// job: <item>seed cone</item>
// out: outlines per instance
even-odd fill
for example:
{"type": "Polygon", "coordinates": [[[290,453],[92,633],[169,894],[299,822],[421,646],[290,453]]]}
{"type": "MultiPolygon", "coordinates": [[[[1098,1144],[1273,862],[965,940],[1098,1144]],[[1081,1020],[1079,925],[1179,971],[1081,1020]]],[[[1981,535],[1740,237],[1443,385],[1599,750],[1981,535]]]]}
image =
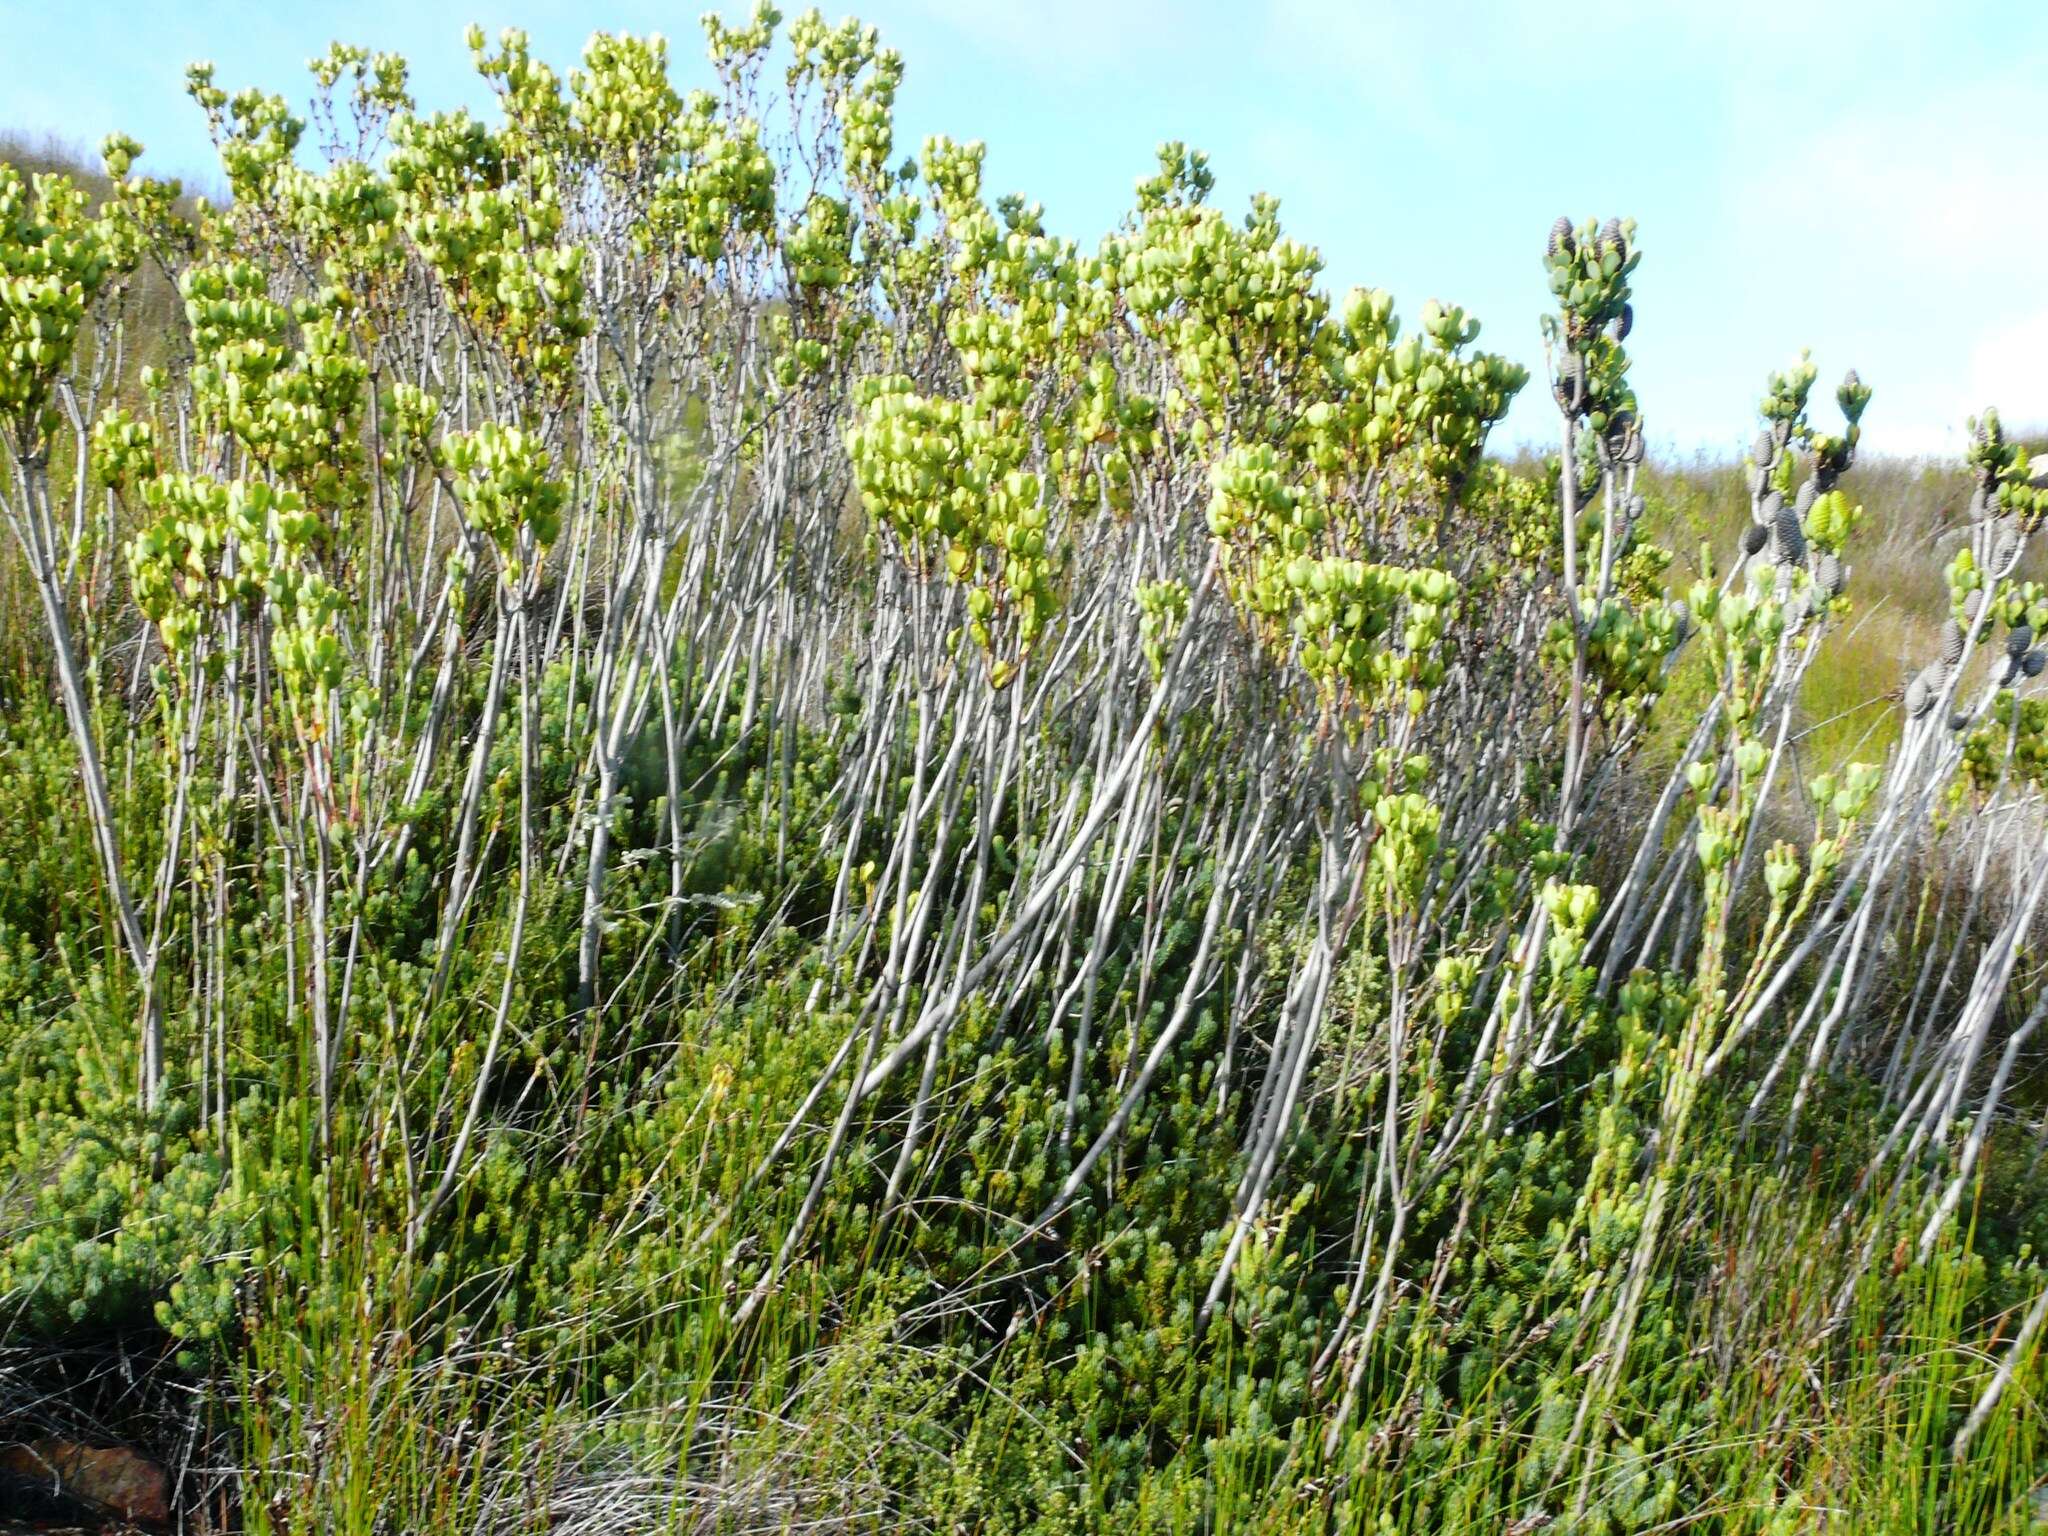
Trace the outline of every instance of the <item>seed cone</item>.
{"type": "Polygon", "coordinates": [[[1576,414],[1584,403],[1586,371],[1584,358],[1577,352],[1567,351],[1560,360],[1554,391],[1557,401],[1565,411],[1576,414]]]}
{"type": "Polygon", "coordinates": [[[1907,687],[1904,698],[1904,707],[1909,718],[1916,720],[1925,715],[1933,705],[1933,694],[1924,677],[1916,675],[1907,687]]]}
{"type": "Polygon", "coordinates": [[[1803,563],[1806,555],[1806,541],[1798,514],[1781,503],[1776,514],[1773,527],[1774,553],[1780,564],[1789,567],[1803,563]]]}
{"type": "Polygon", "coordinates": [[[2021,540],[2021,532],[2018,519],[2010,514],[1998,518],[1994,540],[1992,565],[1994,572],[2003,573],[2017,557],[2021,540]]]}
{"type": "Polygon", "coordinates": [[[1917,720],[1925,716],[1934,705],[1942,688],[1941,669],[1937,666],[1929,666],[1918,673],[1909,685],[1905,697],[1906,710],[1910,718],[1917,720]]]}
{"type": "Polygon", "coordinates": [[[1952,668],[1960,662],[1965,649],[1966,635],[1961,625],[1952,618],[1945,622],[1942,633],[1943,661],[1946,666],[1952,668]]]}
{"type": "Polygon", "coordinates": [[[1840,559],[1831,552],[1823,552],[1817,560],[1815,573],[1817,581],[1824,593],[1830,598],[1839,597],[1846,587],[1846,569],[1840,559]]]}

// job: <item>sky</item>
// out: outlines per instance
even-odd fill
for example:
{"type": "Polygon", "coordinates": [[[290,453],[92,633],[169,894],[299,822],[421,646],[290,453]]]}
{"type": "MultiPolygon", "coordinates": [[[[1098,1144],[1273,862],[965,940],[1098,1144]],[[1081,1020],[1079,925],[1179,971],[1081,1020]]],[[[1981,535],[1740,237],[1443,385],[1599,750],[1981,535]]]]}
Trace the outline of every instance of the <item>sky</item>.
{"type": "MultiPolygon", "coordinates": [[[[1389,288],[1409,316],[1429,297],[1460,304],[1485,322],[1480,344],[1540,367],[1541,247],[1554,217],[1633,216],[1639,223],[1633,373],[1649,437],[1663,452],[1733,454],[1748,440],[1763,379],[1809,347],[1827,385],[1852,365],[1877,392],[1865,420],[1867,449],[1909,454],[1957,452],[1967,417],[1995,404],[2009,424],[2048,427],[2048,3],[2038,0],[1617,0],[1606,6],[1539,0],[1200,0],[867,0],[858,13],[907,59],[896,136],[906,150],[932,132],[987,141],[986,193],[1020,192],[1045,206],[1048,227],[1090,246],[1125,211],[1161,140],[1181,139],[1209,153],[1218,204],[1235,213],[1259,190],[1280,197],[1283,227],[1322,252],[1333,293],[1357,285],[1389,288]]],[[[622,0],[355,0],[350,5],[0,0],[0,128],[91,146],[117,128],[149,146],[141,168],[219,186],[200,116],[181,90],[188,61],[213,59],[219,84],[306,95],[304,61],[334,38],[406,54],[423,109],[484,102],[461,38],[468,22],[528,29],[537,53],[566,72],[594,28],[668,35],[677,86],[709,84],[697,7],[622,0]]],[[[1549,442],[1555,411],[1532,384],[1495,441],[1549,442]]],[[[1822,428],[1833,425],[1832,390],[1816,390],[1822,428]]]]}

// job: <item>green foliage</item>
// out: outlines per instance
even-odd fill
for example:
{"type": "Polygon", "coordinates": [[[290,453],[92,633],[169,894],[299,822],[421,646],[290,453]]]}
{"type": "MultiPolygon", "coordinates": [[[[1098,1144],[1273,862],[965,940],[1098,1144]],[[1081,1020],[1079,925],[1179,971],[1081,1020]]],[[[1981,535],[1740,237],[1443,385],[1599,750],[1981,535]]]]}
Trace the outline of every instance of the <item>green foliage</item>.
{"type": "Polygon", "coordinates": [[[1691,568],[1664,541],[1683,497],[1649,473],[1630,361],[1634,225],[1559,222],[1545,252],[1557,457],[1511,469],[1485,448],[1525,378],[1458,305],[1328,293],[1270,197],[1225,217],[1205,157],[1172,143],[1094,251],[1048,234],[1038,205],[983,192],[984,147],[936,138],[892,168],[903,61],[868,28],[765,6],[705,25],[715,89],[677,90],[664,41],[602,33],[560,74],[517,31],[469,40],[495,119],[419,110],[403,59],[339,44],[311,62],[312,106],[190,74],[234,199],[214,210],[131,174],[141,146],[110,138],[105,191],[0,167],[0,422],[13,452],[0,599],[33,592],[43,627],[0,639],[0,1288],[11,1343],[150,1329],[212,1426],[248,1531],[628,1528],[1069,1531],[1794,1531],[1831,1511],[1868,1530],[2022,1531],[2040,1457],[2042,1172],[2010,1122],[2039,1118],[2039,851],[1991,899],[1943,859],[2041,807],[2048,719],[2034,693],[2048,599],[2019,567],[2043,509],[2032,461],[1987,415],[1970,448],[1973,530],[1940,579],[1955,626],[1874,762],[1800,759],[1801,685],[1850,612],[1845,563],[1875,521],[1845,492],[1871,391],[1849,374],[1838,435],[1812,427],[1810,360],[1768,379],[1746,506],[1691,568]],[[146,366],[127,349],[145,280],[177,296],[146,366]]]}

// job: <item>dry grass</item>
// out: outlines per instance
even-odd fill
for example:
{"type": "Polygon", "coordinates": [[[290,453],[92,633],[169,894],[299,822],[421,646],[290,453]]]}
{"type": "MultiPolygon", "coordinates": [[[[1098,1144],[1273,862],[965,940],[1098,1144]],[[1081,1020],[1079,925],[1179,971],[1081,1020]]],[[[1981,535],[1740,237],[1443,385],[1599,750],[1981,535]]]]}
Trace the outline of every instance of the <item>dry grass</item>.
{"type": "MultiPolygon", "coordinates": [[[[1865,509],[1865,519],[1848,552],[1850,611],[1806,678],[1797,745],[1799,781],[1852,760],[1881,761],[1897,736],[1898,700],[1908,679],[1935,654],[1947,608],[1946,567],[1966,533],[1967,477],[1958,466],[1924,459],[1878,458],[1861,461],[1842,484],[1845,492],[1865,509]]],[[[1700,574],[1702,544],[1723,571],[1750,517],[1743,464],[1700,457],[1685,463],[1665,463],[1645,470],[1646,534],[1675,552],[1670,585],[1678,593],[1700,574]]],[[[2048,561],[2036,550],[2022,576],[2048,578],[2048,561]]],[[[1704,686],[1703,680],[1679,679],[1675,687],[1704,686]]]]}

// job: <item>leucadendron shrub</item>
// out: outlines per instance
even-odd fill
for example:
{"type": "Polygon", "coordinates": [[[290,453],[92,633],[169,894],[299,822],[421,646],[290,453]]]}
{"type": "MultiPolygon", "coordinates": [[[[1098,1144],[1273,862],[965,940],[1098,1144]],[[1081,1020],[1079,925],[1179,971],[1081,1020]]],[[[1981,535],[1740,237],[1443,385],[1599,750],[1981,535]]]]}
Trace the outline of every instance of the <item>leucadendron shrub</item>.
{"type": "Polygon", "coordinates": [[[1203,154],[1171,141],[1100,239],[1063,237],[1040,204],[989,188],[981,143],[897,140],[904,61],[867,26],[761,8],[704,24],[710,65],[690,77],[663,39],[600,32],[562,69],[515,30],[467,39],[489,110],[422,105],[403,59],[344,44],[312,61],[310,102],[188,75],[231,195],[215,207],[138,173],[141,145],[109,139],[102,182],[0,169],[0,700],[0,1294],[11,1363],[109,1336],[152,1350],[194,1406],[175,1441],[188,1511],[258,1530],[1661,1531],[2024,1531],[2040,1457],[2042,904],[2041,473],[1990,411],[1972,428],[1967,516],[1923,574],[1945,603],[1930,652],[1871,682],[1872,747],[1815,758],[1818,671],[1887,597],[1857,574],[1882,524],[1857,493],[1867,385],[1800,361],[1765,378],[1740,523],[1680,549],[1631,367],[1642,235],[1629,220],[1558,221],[1540,252],[1552,312],[1526,328],[1443,301],[1332,292],[1270,196],[1226,212],[1203,154]],[[1555,452],[1510,464],[1488,448],[1513,399],[1532,386],[1555,406],[1555,452]]]}

